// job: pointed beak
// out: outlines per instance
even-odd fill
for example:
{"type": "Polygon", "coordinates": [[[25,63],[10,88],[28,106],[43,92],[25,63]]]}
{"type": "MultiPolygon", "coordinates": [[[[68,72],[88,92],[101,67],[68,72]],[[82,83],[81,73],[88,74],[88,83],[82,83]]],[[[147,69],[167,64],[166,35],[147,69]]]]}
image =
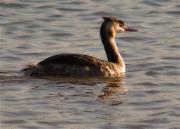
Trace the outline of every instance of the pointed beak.
{"type": "Polygon", "coordinates": [[[134,32],[138,31],[138,30],[130,27],[124,26],[125,33],[126,32],[134,32]]]}

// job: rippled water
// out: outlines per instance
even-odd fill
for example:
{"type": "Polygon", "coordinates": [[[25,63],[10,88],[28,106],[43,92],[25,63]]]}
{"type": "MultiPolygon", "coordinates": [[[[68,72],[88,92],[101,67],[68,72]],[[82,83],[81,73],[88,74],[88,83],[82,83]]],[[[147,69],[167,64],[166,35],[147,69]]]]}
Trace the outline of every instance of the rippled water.
{"type": "Polygon", "coordinates": [[[180,4],[179,0],[110,0],[105,1],[85,0],[74,0],[70,1],[64,0],[0,0],[0,128],[3,129],[99,129],[180,129],[180,45],[180,4]],[[102,59],[106,58],[99,36],[99,27],[102,21],[101,16],[115,16],[124,20],[128,25],[133,26],[139,30],[137,33],[125,33],[118,36],[117,42],[127,66],[127,72],[125,76],[121,78],[109,79],[96,79],[86,78],[82,79],[64,78],[37,79],[24,77],[18,72],[28,64],[37,62],[53,54],[68,52],[88,54],[102,59]]]}

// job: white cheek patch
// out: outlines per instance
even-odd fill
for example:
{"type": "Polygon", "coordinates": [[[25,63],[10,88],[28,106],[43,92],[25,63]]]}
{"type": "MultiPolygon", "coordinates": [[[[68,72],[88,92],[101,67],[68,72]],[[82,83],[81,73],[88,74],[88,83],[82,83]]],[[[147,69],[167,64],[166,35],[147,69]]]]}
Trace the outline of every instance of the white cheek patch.
{"type": "Polygon", "coordinates": [[[119,31],[121,32],[125,32],[125,29],[121,27],[119,27],[119,31]]]}
{"type": "Polygon", "coordinates": [[[125,28],[123,27],[118,26],[117,29],[118,32],[125,32],[125,28]]]}

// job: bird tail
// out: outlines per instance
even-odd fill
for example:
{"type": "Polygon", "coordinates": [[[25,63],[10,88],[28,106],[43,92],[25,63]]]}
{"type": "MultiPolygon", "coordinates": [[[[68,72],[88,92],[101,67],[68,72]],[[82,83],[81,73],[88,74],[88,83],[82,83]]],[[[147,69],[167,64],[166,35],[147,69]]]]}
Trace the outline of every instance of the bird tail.
{"type": "Polygon", "coordinates": [[[36,64],[30,64],[32,65],[27,65],[24,69],[20,70],[22,71],[24,75],[29,76],[36,76],[37,75],[39,70],[39,66],[36,64]]]}

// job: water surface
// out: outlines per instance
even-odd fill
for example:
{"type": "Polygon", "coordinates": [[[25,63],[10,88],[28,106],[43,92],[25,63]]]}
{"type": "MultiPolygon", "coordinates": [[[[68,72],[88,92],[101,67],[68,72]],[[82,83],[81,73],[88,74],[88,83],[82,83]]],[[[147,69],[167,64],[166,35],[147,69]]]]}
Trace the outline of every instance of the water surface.
{"type": "Polygon", "coordinates": [[[75,0],[71,1],[63,0],[55,0],[51,1],[47,0],[0,0],[0,100],[0,128],[5,129],[101,129],[180,129],[180,59],[180,9],[179,11],[180,4],[179,0],[113,0],[109,1],[81,0],[75,0]],[[56,78],[40,79],[24,77],[18,72],[28,64],[35,63],[51,55],[67,52],[88,54],[103,59],[107,59],[99,37],[99,28],[102,21],[101,16],[114,16],[122,19],[129,25],[138,29],[139,31],[135,33],[129,33],[119,34],[117,40],[118,45],[126,63],[127,69],[126,75],[120,78],[109,79],[87,78],[82,79],[64,78],[56,78]]]}

